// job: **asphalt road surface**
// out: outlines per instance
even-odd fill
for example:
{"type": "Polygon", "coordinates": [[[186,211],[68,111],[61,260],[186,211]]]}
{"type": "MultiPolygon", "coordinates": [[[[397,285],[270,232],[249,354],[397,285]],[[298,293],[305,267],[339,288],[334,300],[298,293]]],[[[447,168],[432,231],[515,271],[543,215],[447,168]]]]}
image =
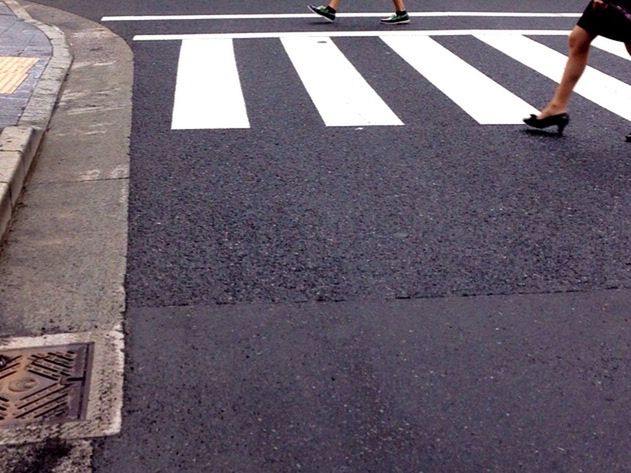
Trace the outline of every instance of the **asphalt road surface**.
{"type": "Polygon", "coordinates": [[[592,52],[589,71],[572,103],[571,122],[564,135],[528,133],[520,122],[523,113],[543,105],[552,92],[566,53],[566,34],[587,2],[409,1],[410,12],[513,12],[513,16],[415,15],[410,26],[380,27],[378,17],[356,13],[388,12],[386,1],[346,2],[343,16],[331,25],[307,16],[304,5],[288,1],[242,2],[215,1],[157,2],[51,0],[46,4],[101,21],[132,44],[135,57],[134,113],[131,155],[130,236],[127,287],[128,366],[123,435],[103,440],[94,455],[95,472],[110,472],[631,472],[630,256],[631,146],[622,139],[631,129],[631,62],[604,43],[592,52]],[[271,18],[121,19],[122,15],[239,15],[277,14],[271,18]],[[220,113],[205,105],[207,97],[226,101],[220,113]],[[517,16],[515,12],[550,13],[542,16],[517,16]]]}

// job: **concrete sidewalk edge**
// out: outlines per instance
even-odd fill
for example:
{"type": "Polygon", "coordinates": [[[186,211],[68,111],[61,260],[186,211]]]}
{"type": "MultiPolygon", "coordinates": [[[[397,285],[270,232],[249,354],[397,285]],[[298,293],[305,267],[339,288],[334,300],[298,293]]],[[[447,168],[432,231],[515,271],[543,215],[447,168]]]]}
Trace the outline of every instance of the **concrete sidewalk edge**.
{"type": "Polygon", "coordinates": [[[5,4],[12,10],[17,17],[41,30],[50,40],[52,47],[52,56],[38,83],[19,121],[16,126],[4,128],[0,134],[0,243],[8,230],[26,180],[53,113],[65,79],[72,62],[72,55],[63,32],[55,27],[44,24],[33,19],[17,0],[4,0],[5,4]]]}

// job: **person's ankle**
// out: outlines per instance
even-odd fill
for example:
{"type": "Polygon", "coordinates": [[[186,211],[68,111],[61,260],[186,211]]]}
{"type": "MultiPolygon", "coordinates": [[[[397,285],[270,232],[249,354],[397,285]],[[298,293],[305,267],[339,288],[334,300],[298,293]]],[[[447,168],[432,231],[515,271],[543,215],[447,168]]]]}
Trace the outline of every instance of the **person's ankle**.
{"type": "Polygon", "coordinates": [[[540,113],[538,117],[540,119],[546,118],[550,116],[561,114],[567,112],[567,108],[556,104],[551,104],[547,106],[540,112],[540,113]]]}

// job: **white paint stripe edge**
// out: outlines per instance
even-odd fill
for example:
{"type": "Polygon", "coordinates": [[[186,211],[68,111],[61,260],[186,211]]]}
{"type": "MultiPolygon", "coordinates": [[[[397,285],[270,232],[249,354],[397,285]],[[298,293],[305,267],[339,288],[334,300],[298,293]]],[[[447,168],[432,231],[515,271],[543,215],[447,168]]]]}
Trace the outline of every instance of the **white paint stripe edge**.
{"type": "Polygon", "coordinates": [[[497,125],[520,124],[523,117],[536,112],[535,108],[496,82],[443,46],[430,37],[424,36],[419,36],[415,38],[381,38],[385,43],[444,94],[481,125],[497,125]]]}
{"type": "Polygon", "coordinates": [[[294,67],[326,126],[399,126],[404,124],[400,120],[332,41],[324,37],[312,38],[282,38],[282,43],[294,67]]]}
{"type": "Polygon", "coordinates": [[[241,39],[258,39],[292,37],[361,37],[418,36],[453,36],[480,35],[489,33],[522,35],[529,36],[560,36],[569,34],[571,30],[506,30],[481,29],[477,30],[442,30],[368,31],[340,31],[324,32],[320,31],[306,32],[271,32],[249,33],[227,33],[205,34],[178,34],[156,35],[135,35],[133,41],[175,41],[187,39],[211,39],[218,38],[241,39]]]}
{"type": "MultiPolygon", "coordinates": [[[[145,21],[180,21],[203,20],[232,20],[236,19],[240,20],[255,19],[287,19],[318,18],[312,13],[283,13],[279,14],[220,14],[210,15],[206,14],[192,15],[173,15],[105,16],[100,19],[104,22],[122,22],[145,21]]],[[[526,12],[522,13],[514,12],[447,12],[409,12],[410,17],[494,17],[517,18],[576,18],[580,17],[581,13],[554,13],[526,12]]],[[[392,12],[364,12],[362,13],[338,13],[336,17],[359,18],[367,18],[388,16],[392,12]]]]}
{"type": "Polygon", "coordinates": [[[627,51],[623,43],[606,38],[602,37],[597,37],[592,43],[593,46],[604,51],[616,56],[622,58],[626,60],[631,60],[631,56],[627,51]]]}

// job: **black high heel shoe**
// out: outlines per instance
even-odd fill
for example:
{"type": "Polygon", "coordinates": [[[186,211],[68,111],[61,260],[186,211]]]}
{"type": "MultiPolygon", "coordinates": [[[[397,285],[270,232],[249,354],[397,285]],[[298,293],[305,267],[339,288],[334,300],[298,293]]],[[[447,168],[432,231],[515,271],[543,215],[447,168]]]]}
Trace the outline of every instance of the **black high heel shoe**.
{"type": "Polygon", "coordinates": [[[569,124],[570,118],[567,113],[561,113],[559,114],[553,115],[546,117],[542,119],[538,119],[536,115],[532,114],[527,118],[523,120],[525,124],[534,128],[541,129],[547,128],[551,126],[557,126],[557,133],[561,136],[565,128],[569,124]]]}

